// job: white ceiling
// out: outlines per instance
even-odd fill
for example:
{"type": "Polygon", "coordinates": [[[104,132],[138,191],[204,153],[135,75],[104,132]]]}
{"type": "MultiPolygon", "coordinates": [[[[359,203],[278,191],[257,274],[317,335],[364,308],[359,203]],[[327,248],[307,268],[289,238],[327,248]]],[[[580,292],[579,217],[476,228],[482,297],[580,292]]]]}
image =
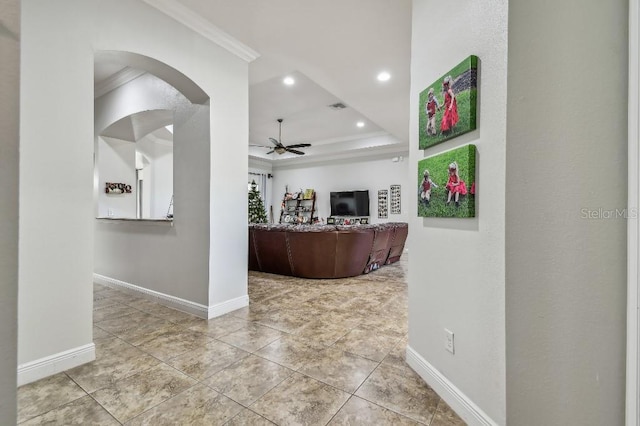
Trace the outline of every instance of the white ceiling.
{"type": "MultiPolygon", "coordinates": [[[[260,57],[249,64],[250,144],[269,145],[269,137],[278,138],[278,118],[283,118],[282,137],[284,144],[311,143],[312,147],[303,149],[305,156],[266,154],[267,148],[250,147],[250,156],[270,160],[277,164],[286,164],[294,161],[325,160],[379,152],[390,154],[408,151],[410,42],[411,24],[411,0],[174,0],[259,53],[260,57]],[[383,84],[375,77],[382,70],[391,73],[391,79],[383,84]],[[348,105],[345,110],[333,110],[327,106],[338,102],[348,105]],[[283,85],[284,76],[292,76],[296,82],[293,86],[283,85]],[[363,128],[356,127],[356,121],[366,122],[363,128]]],[[[105,63],[96,65],[96,83],[106,80],[121,69],[105,63]]]]}
{"type": "Polygon", "coordinates": [[[337,139],[357,139],[369,133],[379,133],[383,130],[353,108],[335,109],[328,106],[341,102],[339,98],[333,95],[311,80],[300,72],[294,72],[287,74],[296,80],[293,86],[284,85],[280,76],[250,86],[250,131],[249,135],[250,143],[270,145],[268,137],[278,138],[278,127],[277,118],[283,118],[282,142],[286,145],[294,143],[311,143],[315,146],[330,143],[337,139]],[[356,124],[359,120],[366,125],[359,129],[356,124]]]}
{"type": "Polygon", "coordinates": [[[149,110],[136,113],[123,118],[113,123],[102,132],[101,136],[109,137],[132,142],[136,142],[148,134],[156,132],[156,136],[164,140],[173,141],[172,133],[164,127],[173,124],[173,111],[169,110],[149,110]]]}

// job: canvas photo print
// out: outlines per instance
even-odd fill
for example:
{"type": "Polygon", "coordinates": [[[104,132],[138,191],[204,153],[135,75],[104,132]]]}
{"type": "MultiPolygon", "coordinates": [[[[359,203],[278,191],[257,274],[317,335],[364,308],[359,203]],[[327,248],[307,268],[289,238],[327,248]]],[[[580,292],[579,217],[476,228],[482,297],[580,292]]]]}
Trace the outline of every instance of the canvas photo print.
{"type": "Polygon", "coordinates": [[[477,73],[478,57],[471,55],[420,93],[419,100],[419,148],[424,149],[440,143],[476,129],[477,73]]]}
{"type": "Polygon", "coordinates": [[[418,217],[443,217],[466,218],[475,217],[476,177],[476,145],[467,145],[462,147],[427,158],[418,162],[418,177],[417,182],[418,204],[418,217]]]}

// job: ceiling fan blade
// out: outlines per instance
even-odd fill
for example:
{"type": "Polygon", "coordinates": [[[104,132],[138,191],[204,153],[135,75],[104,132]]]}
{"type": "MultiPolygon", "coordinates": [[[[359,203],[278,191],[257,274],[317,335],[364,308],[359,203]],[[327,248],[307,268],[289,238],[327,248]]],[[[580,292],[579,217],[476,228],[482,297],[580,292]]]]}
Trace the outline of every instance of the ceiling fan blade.
{"type": "Polygon", "coordinates": [[[276,140],[272,138],[269,138],[269,139],[274,145],[278,147],[278,146],[282,146],[282,144],[276,140]]]}
{"type": "Polygon", "coordinates": [[[249,144],[250,147],[256,147],[267,148],[271,148],[271,146],[256,144],[249,144]]]}
{"type": "Polygon", "coordinates": [[[266,153],[267,154],[271,154],[276,151],[272,150],[266,153]]]}
{"type": "Polygon", "coordinates": [[[287,145],[287,148],[296,148],[309,147],[312,145],[308,143],[302,143],[300,144],[287,145]]]}
{"type": "Polygon", "coordinates": [[[298,155],[305,155],[305,153],[301,151],[295,150],[296,149],[285,148],[287,151],[298,155]]]}

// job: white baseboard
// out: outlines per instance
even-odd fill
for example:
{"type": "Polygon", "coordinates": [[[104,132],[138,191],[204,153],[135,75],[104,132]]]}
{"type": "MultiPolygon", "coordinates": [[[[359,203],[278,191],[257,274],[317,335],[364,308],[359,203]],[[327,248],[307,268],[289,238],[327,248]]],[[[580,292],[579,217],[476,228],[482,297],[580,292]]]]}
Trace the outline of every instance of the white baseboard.
{"type": "Polygon", "coordinates": [[[91,343],[86,345],[75,348],[19,365],[17,375],[17,385],[21,386],[70,369],[89,362],[94,361],[96,357],[94,344],[91,343]]]}
{"type": "Polygon", "coordinates": [[[103,285],[155,302],[165,306],[173,308],[196,316],[204,319],[208,319],[208,307],[204,305],[177,297],[169,295],[142,287],[113,278],[94,273],[94,282],[103,285]]]}
{"type": "Polygon", "coordinates": [[[439,371],[409,346],[407,346],[406,355],[407,362],[438,394],[468,425],[496,426],[497,424],[469,398],[463,393],[439,371]]]}
{"type": "Polygon", "coordinates": [[[94,273],[94,282],[103,285],[120,290],[133,295],[191,314],[204,319],[210,319],[243,307],[247,306],[249,301],[248,296],[244,296],[217,304],[211,306],[207,306],[180,298],[162,293],[119,280],[109,277],[94,273]]]}
{"type": "Polygon", "coordinates": [[[215,305],[209,306],[208,311],[208,320],[225,314],[247,306],[249,305],[249,299],[248,295],[240,297],[223,302],[215,305]]]}

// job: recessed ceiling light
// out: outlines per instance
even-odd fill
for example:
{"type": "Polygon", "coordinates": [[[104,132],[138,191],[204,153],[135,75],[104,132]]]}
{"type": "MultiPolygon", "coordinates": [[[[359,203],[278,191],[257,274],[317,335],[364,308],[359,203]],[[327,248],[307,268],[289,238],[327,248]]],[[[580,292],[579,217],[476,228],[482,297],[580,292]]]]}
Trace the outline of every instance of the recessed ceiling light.
{"type": "Polygon", "coordinates": [[[381,72],[377,75],[377,79],[382,82],[387,81],[391,78],[391,76],[388,72],[384,71],[382,72],[381,72]]]}
{"type": "Polygon", "coordinates": [[[295,79],[289,76],[288,76],[284,78],[283,81],[284,84],[290,86],[294,84],[295,84],[295,79]]]}
{"type": "Polygon", "coordinates": [[[365,123],[363,121],[359,121],[356,123],[357,127],[361,128],[365,126],[365,123]]]}

